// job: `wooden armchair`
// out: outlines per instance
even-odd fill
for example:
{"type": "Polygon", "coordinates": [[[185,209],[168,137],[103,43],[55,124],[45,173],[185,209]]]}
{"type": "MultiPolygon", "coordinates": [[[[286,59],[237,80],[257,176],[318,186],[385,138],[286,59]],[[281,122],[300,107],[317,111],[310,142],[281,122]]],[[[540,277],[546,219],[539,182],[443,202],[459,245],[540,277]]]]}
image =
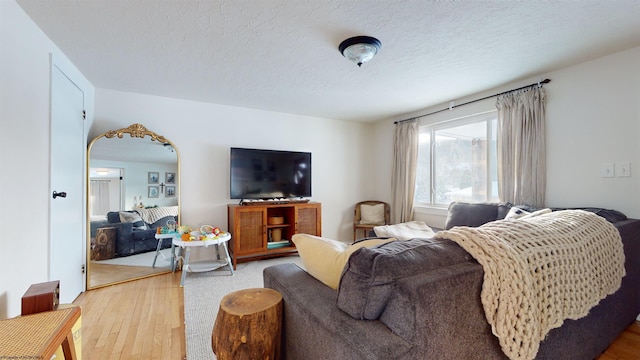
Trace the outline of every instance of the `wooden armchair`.
{"type": "Polygon", "coordinates": [[[367,237],[367,233],[376,226],[383,225],[390,225],[390,206],[386,202],[370,200],[360,202],[355,205],[354,218],[354,242],[357,238],[357,230],[363,230],[363,237],[367,237]],[[363,205],[365,205],[364,210],[364,215],[363,212],[363,205]]]}

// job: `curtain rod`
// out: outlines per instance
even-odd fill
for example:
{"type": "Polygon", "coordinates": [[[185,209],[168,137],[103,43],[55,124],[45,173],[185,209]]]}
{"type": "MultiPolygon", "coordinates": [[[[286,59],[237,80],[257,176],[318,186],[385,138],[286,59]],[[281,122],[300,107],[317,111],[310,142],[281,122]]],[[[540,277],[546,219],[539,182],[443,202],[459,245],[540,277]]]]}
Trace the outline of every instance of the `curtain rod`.
{"type": "Polygon", "coordinates": [[[407,119],[395,121],[394,124],[402,123],[403,122],[413,120],[422,117],[431,115],[455,108],[473,103],[502,95],[512,92],[536,86],[540,87],[544,84],[551,82],[551,79],[544,79],[544,80],[525,86],[510,90],[499,93],[481,98],[469,101],[461,104],[455,105],[450,106],[450,107],[439,110],[429,113],[423,115],[417,116],[407,119]]]}

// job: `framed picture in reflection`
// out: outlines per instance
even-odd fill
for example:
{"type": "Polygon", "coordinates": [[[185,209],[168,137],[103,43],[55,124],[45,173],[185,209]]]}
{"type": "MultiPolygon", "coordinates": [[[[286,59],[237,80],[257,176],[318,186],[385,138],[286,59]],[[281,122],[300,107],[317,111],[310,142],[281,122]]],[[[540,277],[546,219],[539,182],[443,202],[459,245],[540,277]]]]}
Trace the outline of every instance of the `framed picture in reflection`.
{"type": "Polygon", "coordinates": [[[159,196],[159,186],[148,186],[148,198],[158,198],[159,196]]]}
{"type": "Polygon", "coordinates": [[[159,173],[157,172],[148,172],[148,184],[158,184],[159,182],[159,173]]]}

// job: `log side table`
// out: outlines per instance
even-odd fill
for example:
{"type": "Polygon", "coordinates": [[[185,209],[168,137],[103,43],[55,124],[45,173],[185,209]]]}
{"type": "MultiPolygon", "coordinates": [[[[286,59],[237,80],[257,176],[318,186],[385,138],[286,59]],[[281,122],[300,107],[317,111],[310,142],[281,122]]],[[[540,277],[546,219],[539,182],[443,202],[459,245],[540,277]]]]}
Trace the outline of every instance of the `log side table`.
{"type": "Polygon", "coordinates": [[[222,298],[212,334],[212,348],[218,360],[237,360],[262,359],[276,360],[280,359],[282,320],[282,297],[280,293],[272,289],[264,288],[255,288],[240,290],[226,295],[222,298]]]}

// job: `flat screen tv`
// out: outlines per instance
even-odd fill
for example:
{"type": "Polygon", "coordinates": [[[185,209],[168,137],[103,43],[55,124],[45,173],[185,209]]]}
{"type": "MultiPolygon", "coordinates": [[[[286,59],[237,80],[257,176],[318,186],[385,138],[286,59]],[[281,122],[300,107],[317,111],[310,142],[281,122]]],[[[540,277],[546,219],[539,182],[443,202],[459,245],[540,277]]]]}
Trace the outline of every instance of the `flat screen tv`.
{"type": "Polygon", "coordinates": [[[283,198],[288,199],[306,197],[311,197],[311,152],[305,152],[236,148],[230,148],[230,199],[278,199],[283,198]]]}

